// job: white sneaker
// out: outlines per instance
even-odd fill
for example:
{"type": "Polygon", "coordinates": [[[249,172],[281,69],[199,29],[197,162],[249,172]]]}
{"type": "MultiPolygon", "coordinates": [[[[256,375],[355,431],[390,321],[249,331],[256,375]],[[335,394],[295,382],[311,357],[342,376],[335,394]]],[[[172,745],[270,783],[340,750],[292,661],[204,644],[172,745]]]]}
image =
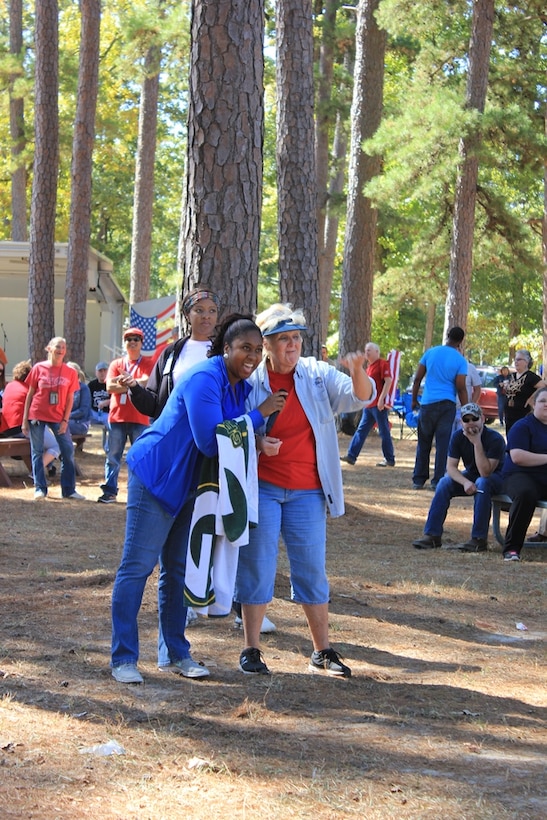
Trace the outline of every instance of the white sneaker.
{"type": "Polygon", "coordinates": [[[34,491],[34,500],[36,501],[46,499],[47,495],[45,491],[39,489],[34,491]]]}
{"type": "MultiPolygon", "coordinates": [[[[264,616],[262,624],[260,631],[263,634],[276,632],[276,625],[270,620],[265,616],[264,616]]],[[[235,628],[242,628],[242,618],[237,615],[234,622],[235,628]]]]}
{"type": "Polygon", "coordinates": [[[190,607],[188,607],[187,610],[186,622],[185,626],[187,628],[196,624],[198,620],[198,616],[196,612],[190,607]]]}
{"type": "Polygon", "coordinates": [[[143,676],[139,673],[136,664],[127,664],[122,664],[112,668],[112,675],[117,682],[128,684],[143,684],[143,676]]]}
{"type": "Polygon", "coordinates": [[[210,676],[210,670],[202,664],[189,657],[170,664],[170,665],[159,667],[160,671],[168,671],[189,678],[200,678],[210,676]]]}
{"type": "Polygon", "coordinates": [[[86,500],[86,497],[76,491],[73,492],[73,493],[68,496],[64,497],[70,499],[75,500],[86,500]]]}

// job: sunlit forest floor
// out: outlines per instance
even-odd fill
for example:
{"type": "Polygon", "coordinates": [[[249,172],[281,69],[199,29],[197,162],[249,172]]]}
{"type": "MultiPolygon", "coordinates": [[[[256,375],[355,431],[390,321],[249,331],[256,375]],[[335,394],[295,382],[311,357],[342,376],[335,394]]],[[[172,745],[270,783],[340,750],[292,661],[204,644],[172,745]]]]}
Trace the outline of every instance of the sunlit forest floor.
{"type": "MultiPolygon", "coordinates": [[[[295,818],[497,818],[543,818],[547,815],[545,618],[547,549],[526,550],[521,564],[504,564],[492,536],[489,553],[476,555],[445,549],[421,553],[410,542],[421,534],[432,493],[410,489],[415,441],[395,441],[397,464],[394,469],[374,466],[381,456],[378,438],[371,436],[356,466],[343,465],[348,514],[328,523],[332,643],[354,670],[351,680],[336,680],[307,672],[311,645],[301,609],[290,602],[286,557],[279,564],[275,598],[268,612],[278,631],[264,637],[263,649],[272,677],[255,679],[237,671],[242,638],[231,617],[218,621],[201,620],[188,631],[193,656],[211,668],[211,678],[196,682],[160,672],[155,665],[157,632],[156,575],[149,580],[140,618],[142,686],[125,686],[114,681],[109,671],[110,594],[123,543],[126,470],[122,471],[120,503],[97,505],[104,460],[96,430],[78,459],[86,477],[77,486],[88,502],[61,501],[57,480],[46,501],[34,504],[32,485],[20,461],[8,465],[15,487],[1,490],[2,530],[0,537],[1,610],[0,629],[0,799],[3,818],[187,818],[191,820],[295,818]],[[110,740],[122,754],[99,755],[110,740]]],[[[449,512],[445,540],[448,545],[466,540],[470,534],[471,502],[458,499],[449,512]]],[[[341,435],[343,453],[349,440],[341,435]]]]}

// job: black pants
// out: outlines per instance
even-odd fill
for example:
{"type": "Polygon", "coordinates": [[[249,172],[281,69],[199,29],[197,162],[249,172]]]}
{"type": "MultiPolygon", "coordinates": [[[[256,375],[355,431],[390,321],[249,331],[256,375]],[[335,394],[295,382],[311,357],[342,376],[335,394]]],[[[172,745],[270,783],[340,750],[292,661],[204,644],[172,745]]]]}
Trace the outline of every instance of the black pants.
{"type": "Polygon", "coordinates": [[[503,491],[512,498],[512,502],[509,513],[509,520],[504,543],[504,552],[515,551],[520,554],[527,531],[535,511],[537,500],[547,500],[547,484],[539,482],[537,478],[520,471],[509,476],[504,480],[503,491]]]}

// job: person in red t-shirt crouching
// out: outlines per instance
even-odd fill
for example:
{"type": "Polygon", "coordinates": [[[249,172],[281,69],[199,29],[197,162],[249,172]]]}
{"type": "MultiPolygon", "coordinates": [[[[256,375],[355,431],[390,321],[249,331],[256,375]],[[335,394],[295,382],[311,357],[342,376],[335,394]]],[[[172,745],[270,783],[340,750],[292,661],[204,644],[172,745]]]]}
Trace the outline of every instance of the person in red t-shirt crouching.
{"type": "Polygon", "coordinates": [[[153,367],[151,357],[143,357],[141,351],[144,338],[143,330],[133,327],[125,331],[123,337],[126,354],[110,363],[106,379],[106,389],[111,395],[109,414],[109,432],[105,447],[106,454],[105,473],[105,483],[100,485],[103,492],[98,501],[102,503],[115,503],[118,492],[118,479],[121,461],[127,440],[132,444],[142,433],[150,423],[149,417],[139,412],[130,401],[128,395],[129,386],[137,382],[145,387],[153,367]]]}

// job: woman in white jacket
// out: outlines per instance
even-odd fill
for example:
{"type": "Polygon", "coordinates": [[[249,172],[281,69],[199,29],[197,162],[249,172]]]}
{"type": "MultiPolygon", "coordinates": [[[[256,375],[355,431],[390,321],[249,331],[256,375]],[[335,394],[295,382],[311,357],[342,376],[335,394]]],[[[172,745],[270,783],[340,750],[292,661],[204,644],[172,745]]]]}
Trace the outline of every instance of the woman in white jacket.
{"type": "Polygon", "coordinates": [[[344,513],[342,481],[334,414],[359,410],[375,399],[375,387],[363,368],[365,357],[363,352],[349,353],[342,362],[349,371],[349,376],[314,358],[301,358],[303,332],[306,328],[304,316],[300,311],[292,311],[291,306],[278,304],[259,315],[256,320],[263,334],[265,358],[249,380],[253,388],[246,405],[252,407],[276,391],[286,391],[287,399],[282,412],[266,421],[263,441],[258,440],[258,449],[272,456],[259,458],[259,526],[250,531],[250,544],[240,551],[235,597],[242,605],[245,647],[240,657],[240,670],[248,674],[270,674],[259,647],[260,626],[268,604],[273,596],[279,535],[283,535],[290,564],[292,599],[303,607],[311,633],[314,648],[309,667],[311,671],[321,671],[348,678],[352,672],[330,646],[328,631],[329,586],[325,568],[326,548],[326,508],[334,518],[344,513]]]}

